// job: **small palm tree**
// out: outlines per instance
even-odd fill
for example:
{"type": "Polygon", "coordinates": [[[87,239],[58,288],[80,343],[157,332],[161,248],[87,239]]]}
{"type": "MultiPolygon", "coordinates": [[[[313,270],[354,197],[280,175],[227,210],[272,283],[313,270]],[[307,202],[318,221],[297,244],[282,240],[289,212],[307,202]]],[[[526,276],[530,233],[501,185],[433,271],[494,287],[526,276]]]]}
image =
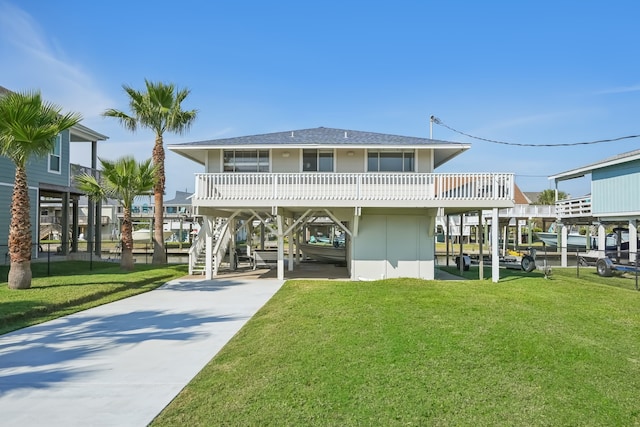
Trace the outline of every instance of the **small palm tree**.
{"type": "Polygon", "coordinates": [[[123,208],[123,220],[121,233],[122,237],[122,244],[121,269],[130,270],[134,269],[132,226],[131,210],[136,196],[150,194],[154,184],[155,166],[152,165],[151,159],[138,163],[130,156],[125,156],[113,161],[100,159],[102,169],[100,182],[94,177],[88,174],[79,175],[76,179],[78,188],[94,200],[105,200],[109,198],[118,200],[123,208]]]}
{"type": "Polygon", "coordinates": [[[183,134],[188,130],[198,114],[196,110],[182,110],[181,104],[191,92],[187,89],[176,90],[175,85],[158,82],[151,82],[145,79],[146,91],[138,91],[126,85],[122,86],[130,98],[129,103],[131,111],[131,115],[115,109],[108,109],[102,114],[106,117],[113,117],[119,120],[124,127],[134,133],[138,127],[150,129],[155,133],[155,142],[152,154],[152,159],[156,169],[154,188],[154,242],[153,264],[162,264],[166,263],[163,230],[164,211],[163,206],[163,198],[165,190],[165,153],[163,143],[163,136],[165,132],[183,134]]]}
{"type": "MultiPolygon", "coordinates": [[[[555,190],[551,189],[545,189],[538,195],[538,199],[536,204],[541,205],[554,205],[556,201],[556,194],[555,190]]],[[[558,191],[557,196],[559,200],[563,200],[569,197],[564,191],[558,191]]]]}
{"type": "Polygon", "coordinates": [[[8,286],[12,289],[27,289],[31,287],[32,272],[31,274],[32,235],[30,217],[30,205],[26,167],[27,160],[33,157],[44,157],[53,151],[56,136],[65,130],[75,125],[81,120],[81,115],[74,113],[61,114],[61,108],[53,104],[43,101],[39,91],[19,93],[10,92],[0,98],[0,154],[10,159],[15,165],[15,178],[11,206],[11,219],[9,233],[10,270],[8,277],[8,286]]]}

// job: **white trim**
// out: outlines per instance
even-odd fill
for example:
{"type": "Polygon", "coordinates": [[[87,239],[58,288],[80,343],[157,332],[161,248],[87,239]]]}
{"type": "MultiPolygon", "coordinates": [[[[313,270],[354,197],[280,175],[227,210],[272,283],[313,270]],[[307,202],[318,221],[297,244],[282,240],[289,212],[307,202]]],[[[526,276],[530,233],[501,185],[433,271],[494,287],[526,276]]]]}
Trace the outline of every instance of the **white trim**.
{"type": "Polygon", "coordinates": [[[46,158],[47,164],[47,172],[58,175],[62,175],[62,169],[63,147],[63,139],[61,133],[56,136],[56,141],[53,150],[48,154],[46,158]],[[53,156],[58,157],[58,170],[51,169],[51,160],[53,156]],[[55,149],[59,143],[59,154],[55,155],[54,153],[55,149]]]}
{"type": "Polygon", "coordinates": [[[437,149],[467,149],[471,148],[471,144],[460,143],[426,144],[409,144],[405,145],[397,144],[327,144],[318,143],[316,144],[274,144],[270,145],[262,144],[250,144],[228,145],[230,144],[218,145],[214,144],[210,145],[199,145],[195,146],[175,144],[166,146],[171,150],[207,150],[224,149],[253,150],[284,149],[367,149],[394,150],[403,149],[407,150],[414,149],[424,149],[428,150],[437,149]]]}
{"type": "Polygon", "coordinates": [[[602,161],[587,166],[581,167],[547,177],[550,180],[556,180],[560,181],[578,178],[591,173],[596,170],[620,164],[628,163],[640,159],[640,152],[632,152],[627,156],[621,155],[615,158],[606,159],[602,161]]]}
{"type": "MultiPolygon", "coordinates": [[[[8,183],[0,182],[0,186],[13,187],[15,186],[14,183],[8,183]]],[[[39,189],[39,187],[33,186],[28,186],[28,190],[33,190],[38,191],[39,189]]]]}

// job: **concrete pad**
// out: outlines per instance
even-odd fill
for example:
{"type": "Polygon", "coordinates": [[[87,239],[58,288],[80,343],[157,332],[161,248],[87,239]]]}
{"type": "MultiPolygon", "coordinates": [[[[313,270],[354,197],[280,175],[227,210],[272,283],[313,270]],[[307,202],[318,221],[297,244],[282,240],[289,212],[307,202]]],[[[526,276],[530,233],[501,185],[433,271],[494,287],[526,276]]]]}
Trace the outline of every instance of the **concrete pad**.
{"type": "Polygon", "coordinates": [[[207,281],[201,279],[185,278],[172,281],[156,290],[0,336],[0,424],[4,426],[146,426],[274,294],[284,282],[280,280],[219,279],[207,281]]]}

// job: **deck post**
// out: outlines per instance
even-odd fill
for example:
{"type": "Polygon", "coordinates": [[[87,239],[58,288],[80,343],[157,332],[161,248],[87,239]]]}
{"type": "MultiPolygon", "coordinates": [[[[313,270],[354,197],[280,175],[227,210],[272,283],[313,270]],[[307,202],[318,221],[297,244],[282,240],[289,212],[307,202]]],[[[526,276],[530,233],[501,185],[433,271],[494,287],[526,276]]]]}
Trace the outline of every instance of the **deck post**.
{"type": "Polygon", "coordinates": [[[628,227],[629,231],[629,264],[635,264],[637,257],[638,246],[637,243],[637,219],[630,219],[628,227]]]}
{"type": "Polygon", "coordinates": [[[499,280],[499,227],[500,229],[499,221],[498,208],[492,208],[491,238],[492,243],[491,247],[492,253],[491,257],[492,267],[492,282],[496,284],[499,280]]]}
{"type": "Polygon", "coordinates": [[[446,214],[446,234],[445,238],[446,252],[446,265],[448,268],[449,264],[449,260],[450,256],[449,251],[449,244],[451,237],[450,216],[446,214]]]}
{"type": "Polygon", "coordinates": [[[560,232],[561,238],[561,267],[567,267],[567,253],[568,249],[567,245],[568,239],[568,231],[567,227],[563,224],[562,224],[560,232]]]}
{"type": "Polygon", "coordinates": [[[287,228],[289,229],[288,238],[288,271],[294,271],[294,252],[295,248],[294,241],[294,236],[293,227],[289,227],[293,221],[289,217],[287,220],[287,228]]]}
{"type": "Polygon", "coordinates": [[[483,254],[484,238],[483,217],[481,209],[478,213],[479,223],[477,231],[478,235],[479,249],[479,280],[483,280],[484,270],[483,254]]]}
{"type": "Polygon", "coordinates": [[[464,219],[464,214],[460,214],[460,219],[459,240],[459,270],[462,276],[464,270],[463,247],[463,241],[464,219]]]}
{"type": "Polygon", "coordinates": [[[280,280],[284,280],[284,237],[283,230],[284,232],[283,221],[283,217],[279,212],[276,217],[277,227],[278,232],[277,235],[277,253],[278,257],[277,264],[277,278],[280,280]]]}
{"type": "Polygon", "coordinates": [[[211,280],[213,276],[213,247],[214,243],[213,239],[214,227],[212,223],[212,217],[207,216],[203,219],[206,221],[205,246],[205,251],[206,255],[205,260],[205,276],[207,280],[211,280]]]}
{"type": "Polygon", "coordinates": [[[599,224],[598,227],[598,253],[600,257],[604,257],[606,253],[606,236],[605,227],[603,224],[599,224]]]}

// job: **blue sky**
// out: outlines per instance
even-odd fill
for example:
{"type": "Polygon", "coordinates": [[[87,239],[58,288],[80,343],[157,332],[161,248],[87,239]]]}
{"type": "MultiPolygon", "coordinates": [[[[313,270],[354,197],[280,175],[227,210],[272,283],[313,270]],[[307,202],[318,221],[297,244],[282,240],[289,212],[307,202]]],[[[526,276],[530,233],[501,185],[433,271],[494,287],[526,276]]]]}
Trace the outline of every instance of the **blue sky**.
{"type": "MultiPolygon", "coordinates": [[[[146,79],[176,83],[193,91],[183,106],[199,110],[199,116],[188,135],[164,135],[167,144],[323,126],[422,137],[429,137],[429,118],[432,114],[453,128],[483,138],[529,144],[571,143],[640,134],[640,32],[637,28],[640,1],[548,1],[332,1],[121,1],[47,0],[0,1],[0,85],[18,91],[40,88],[45,98],[84,116],[83,124],[111,137],[99,146],[99,156],[110,159],[129,153],[141,159],[150,157],[154,136],[144,130],[134,134],[124,131],[116,121],[99,116],[107,108],[128,109],[122,83],[141,89],[146,79]]],[[[472,148],[436,171],[516,172],[516,182],[525,192],[552,188],[547,176],[640,148],[640,138],[620,142],[559,148],[514,147],[473,140],[435,124],[433,138],[472,144],[472,148]]],[[[167,197],[172,198],[174,190],[194,190],[194,173],[203,171],[199,165],[167,152],[167,197]]],[[[559,188],[577,197],[589,192],[588,180],[576,180],[562,184],[559,188]]],[[[71,161],[89,164],[88,147],[74,143],[71,161]]]]}

